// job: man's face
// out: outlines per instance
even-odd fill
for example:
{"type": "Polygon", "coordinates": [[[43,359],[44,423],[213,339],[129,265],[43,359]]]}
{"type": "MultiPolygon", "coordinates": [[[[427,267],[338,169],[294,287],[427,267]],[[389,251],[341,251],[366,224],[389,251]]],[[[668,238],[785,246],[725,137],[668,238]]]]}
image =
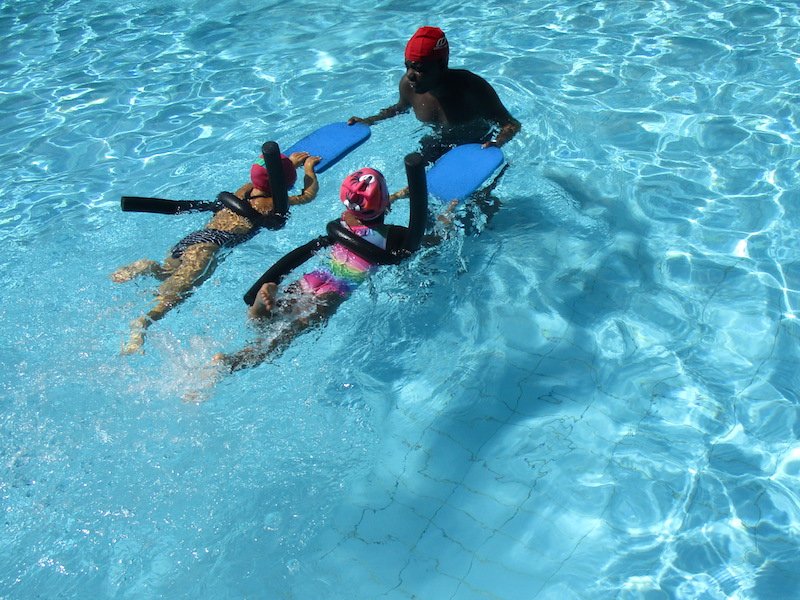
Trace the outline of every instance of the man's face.
{"type": "Polygon", "coordinates": [[[442,72],[442,68],[439,62],[435,61],[416,62],[410,61],[405,61],[406,71],[406,76],[413,90],[417,93],[425,93],[431,90],[437,83],[442,72]]]}

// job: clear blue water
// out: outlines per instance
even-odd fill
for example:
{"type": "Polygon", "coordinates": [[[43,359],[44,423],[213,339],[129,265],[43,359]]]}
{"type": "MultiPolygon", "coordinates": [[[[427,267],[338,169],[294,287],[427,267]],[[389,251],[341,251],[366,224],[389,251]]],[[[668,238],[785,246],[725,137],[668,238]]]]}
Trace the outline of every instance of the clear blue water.
{"type": "Polygon", "coordinates": [[[748,599],[800,598],[800,473],[798,167],[800,160],[800,14],[794,1],[681,0],[420,2],[335,3],[155,2],[11,0],[0,7],[0,222],[2,294],[0,400],[0,598],[438,598],[472,599],[659,598],[748,599]],[[221,381],[199,405],[181,401],[215,351],[238,349],[252,337],[239,296],[276,256],[315,235],[338,210],[334,191],[344,173],[368,163],[385,171],[394,189],[403,183],[402,159],[423,131],[409,115],[375,126],[371,141],[321,177],[322,194],[278,234],[265,233],[233,252],[192,299],[153,327],[143,356],[119,356],[129,321],[151,301],[153,280],[116,286],[107,277],[116,267],[146,255],[156,259],[206,217],[122,214],[117,201],[124,194],[200,199],[241,184],[262,141],[292,142],[320,124],[372,113],[394,101],[404,41],[421,24],[437,24],[449,32],[453,66],[465,66],[488,78],[525,129],[505,149],[511,167],[495,191],[503,209],[480,235],[460,236],[400,267],[383,269],[323,329],[299,339],[281,359],[221,381]]]}

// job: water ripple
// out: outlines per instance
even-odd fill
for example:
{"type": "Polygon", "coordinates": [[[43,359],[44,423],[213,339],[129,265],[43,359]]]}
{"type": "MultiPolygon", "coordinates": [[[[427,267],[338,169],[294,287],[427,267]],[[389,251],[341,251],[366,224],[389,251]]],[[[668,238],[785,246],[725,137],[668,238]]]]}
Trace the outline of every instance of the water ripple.
{"type": "Polygon", "coordinates": [[[3,308],[1,491],[7,507],[0,595],[176,596],[271,595],[277,597],[518,597],[520,588],[537,597],[777,598],[797,595],[800,452],[798,173],[800,130],[800,19],[794,2],[681,1],[453,3],[383,0],[368,11],[356,3],[256,7],[239,2],[20,2],[0,6],[0,145],[3,308]],[[394,184],[403,180],[401,160],[424,130],[409,116],[374,126],[372,140],[326,178],[320,200],[295,212],[286,230],[254,239],[249,252],[233,253],[204,287],[155,329],[148,355],[122,360],[116,348],[131,314],[150,300],[155,281],[116,287],[106,277],[118,263],[165,250],[203,218],[119,214],[122,193],[203,198],[241,183],[263,140],[287,142],[326,122],[375,112],[394,101],[405,40],[422,19],[449,32],[452,66],[469,68],[489,79],[524,129],[505,149],[510,167],[492,194],[502,208],[473,235],[460,235],[400,266],[380,271],[325,328],[301,339],[282,359],[222,383],[204,406],[185,406],[176,399],[219,345],[244,344],[249,335],[238,294],[274,257],[320,233],[320,215],[334,216],[336,180],[362,160],[381,166],[394,184]],[[268,23],[268,35],[253,34],[258,23],[268,23]]]}

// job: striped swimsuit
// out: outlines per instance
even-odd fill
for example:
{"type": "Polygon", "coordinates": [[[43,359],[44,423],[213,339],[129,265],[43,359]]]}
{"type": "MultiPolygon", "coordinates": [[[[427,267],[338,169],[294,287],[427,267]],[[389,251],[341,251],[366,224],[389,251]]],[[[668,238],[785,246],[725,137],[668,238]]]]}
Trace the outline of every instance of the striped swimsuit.
{"type": "Polygon", "coordinates": [[[192,245],[203,243],[207,243],[214,244],[221,247],[232,247],[247,241],[257,233],[258,229],[254,227],[251,231],[244,233],[237,233],[215,229],[203,229],[195,231],[189,234],[181,240],[172,248],[171,253],[172,258],[176,259],[180,259],[185,251],[192,245]]]}

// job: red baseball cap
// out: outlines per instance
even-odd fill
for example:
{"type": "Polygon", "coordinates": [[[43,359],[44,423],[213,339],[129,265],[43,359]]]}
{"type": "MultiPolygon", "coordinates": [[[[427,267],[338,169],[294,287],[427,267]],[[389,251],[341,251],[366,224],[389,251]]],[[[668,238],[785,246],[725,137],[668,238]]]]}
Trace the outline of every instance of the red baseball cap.
{"type": "Polygon", "coordinates": [[[438,60],[447,65],[449,58],[449,45],[444,33],[440,28],[427,26],[423,26],[417,30],[408,42],[405,49],[405,60],[413,62],[421,62],[438,60]]]}
{"type": "MultiPolygon", "coordinates": [[[[263,154],[259,158],[251,167],[250,176],[252,184],[257,188],[267,193],[271,193],[271,188],[268,173],[265,164],[263,154]]],[[[281,163],[287,188],[291,188],[294,184],[297,178],[296,170],[291,160],[286,156],[281,153],[281,163]]]]}

